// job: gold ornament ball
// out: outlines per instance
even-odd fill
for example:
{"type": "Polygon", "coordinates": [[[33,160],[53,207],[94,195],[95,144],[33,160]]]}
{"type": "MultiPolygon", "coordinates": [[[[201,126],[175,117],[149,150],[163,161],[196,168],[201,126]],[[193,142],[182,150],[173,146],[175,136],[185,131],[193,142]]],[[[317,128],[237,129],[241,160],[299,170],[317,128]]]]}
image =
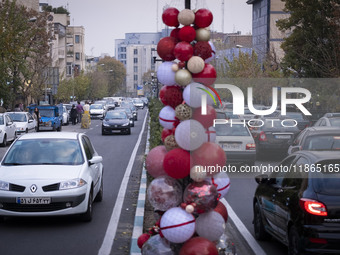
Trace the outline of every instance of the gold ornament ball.
{"type": "Polygon", "coordinates": [[[179,148],[179,146],[175,140],[175,136],[174,135],[171,135],[167,136],[164,140],[164,146],[166,147],[167,151],[169,151],[176,148],[179,148]]]}
{"type": "Polygon", "coordinates": [[[187,66],[188,70],[192,73],[199,73],[203,70],[205,66],[205,62],[204,61],[201,57],[197,56],[194,56],[190,58],[187,64],[187,66]]]}
{"type": "Polygon", "coordinates": [[[208,29],[204,28],[200,28],[196,30],[196,41],[209,41],[210,39],[210,31],[208,29]]]}
{"type": "Polygon", "coordinates": [[[178,15],[178,22],[183,25],[185,26],[188,25],[193,24],[195,19],[195,15],[193,11],[189,9],[183,9],[178,15]]]}
{"type": "Polygon", "coordinates": [[[182,121],[190,119],[192,116],[192,111],[191,107],[186,104],[179,104],[175,109],[175,113],[177,118],[182,121]]]}
{"type": "Polygon", "coordinates": [[[185,69],[181,69],[177,71],[175,75],[175,80],[178,85],[182,86],[186,86],[191,83],[192,77],[191,73],[187,70],[185,69]]]}
{"type": "Polygon", "coordinates": [[[178,64],[173,64],[171,67],[171,68],[173,72],[177,72],[179,69],[178,64]]]}

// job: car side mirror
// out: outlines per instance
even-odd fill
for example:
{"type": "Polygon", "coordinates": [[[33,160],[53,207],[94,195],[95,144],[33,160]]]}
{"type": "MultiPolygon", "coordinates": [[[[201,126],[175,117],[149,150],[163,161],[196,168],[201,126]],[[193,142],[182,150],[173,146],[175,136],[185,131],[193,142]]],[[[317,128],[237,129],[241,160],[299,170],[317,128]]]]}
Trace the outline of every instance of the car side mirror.
{"type": "Polygon", "coordinates": [[[301,147],[299,146],[293,146],[291,149],[291,153],[293,153],[301,150],[301,147]]]}
{"type": "Polygon", "coordinates": [[[33,121],[34,120],[30,119],[29,118],[28,123],[32,123],[33,121]]]}
{"type": "Polygon", "coordinates": [[[90,166],[94,164],[101,163],[103,159],[102,156],[94,156],[93,158],[88,161],[88,162],[90,166]]]}
{"type": "Polygon", "coordinates": [[[7,126],[9,126],[13,124],[13,122],[7,122],[7,126]]]}
{"type": "Polygon", "coordinates": [[[255,181],[259,184],[267,183],[269,180],[269,176],[266,174],[262,174],[260,175],[259,175],[255,177],[255,181]]]}

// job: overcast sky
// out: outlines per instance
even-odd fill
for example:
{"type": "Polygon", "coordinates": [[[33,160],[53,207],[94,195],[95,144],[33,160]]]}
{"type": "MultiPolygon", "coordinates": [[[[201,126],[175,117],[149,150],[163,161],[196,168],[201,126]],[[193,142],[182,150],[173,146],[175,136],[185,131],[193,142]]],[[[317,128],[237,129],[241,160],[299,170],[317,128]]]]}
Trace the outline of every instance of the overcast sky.
{"type": "MultiPolygon", "coordinates": [[[[69,10],[70,14],[71,25],[82,26],[85,28],[85,53],[88,55],[99,56],[103,53],[107,53],[112,57],[114,54],[114,39],[125,39],[125,33],[144,32],[153,32],[160,31],[164,26],[161,17],[163,8],[166,4],[178,8],[180,12],[184,7],[184,0],[158,0],[158,5],[156,0],[40,0],[41,3],[47,3],[55,7],[64,6],[69,10]]],[[[246,4],[246,0],[225,0],[224,11],[224,32],[232,32],[241,31],[243,35],[251,33],[252,19],[252,6],[246,4]]],[[[191,0],[191,9],[200,8],[207,8],[212,11],[214,18],[211,29],[215,31],[222,32],[222,0],[191,0]]]]}

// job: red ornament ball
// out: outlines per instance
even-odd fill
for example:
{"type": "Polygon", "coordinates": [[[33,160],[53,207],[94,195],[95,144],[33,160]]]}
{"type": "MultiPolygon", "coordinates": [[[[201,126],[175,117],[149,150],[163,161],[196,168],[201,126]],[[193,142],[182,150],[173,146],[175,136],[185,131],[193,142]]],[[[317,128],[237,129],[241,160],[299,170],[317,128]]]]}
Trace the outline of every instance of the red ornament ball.
{"type": "Polygon", "coordinates": [[[228,214],[227,209],[222,202],[219,201],[217,205],[214,210],[215,211],[219,213],[224,219],[226,223],[228,219],[228,214]]]}
{"type": "Polygon", "coordinates": [[[192,159],[191,161],[191,156],[189,152],[180,148],[175,148],[167,153],[165,156],[163,163],[163,167],[166,173],[171,177],[178,179],[184,178],[190,174],[191,165],[192,159]]]}
{"type": "Polygon", "coordinates": [[[150,235],[146,233],[143,234],[138,237],[137,244],[140,249],[141,249],[143,245],[150,237],[150,235]]]}
{"type": "Polygon", "coordinates": [[[198,41],[194,46],[194,55],[197,56],[198,56],[205,60],[212,56],[212,49],[209,43],[210,42],[202,41],[198,41]]]}
{"type": "Polygon", "coordinates": [[[183,102],[183,93],[181,87],[177,86],[163,86],[160,91],[159,93],[159,97],[161,101],[164,105],[168,105],[174,108],[183,102]]]}
{"type": "Polygon", "coordinates": [[[185,41],[189,43],[193,41],[194,40],[196,36],[196,32],[194,28],[190,26],[185,26],[181,28],[178,34],[181,41],[185,41]]]}
{"type": "Polygon", "coordinates": [[[203,8],[198,10],[197,10],[195,14],[195,25],[200,28],[204,28],[210,26],[213,20],[213,15],[211,11],[207,9],[203,8]]]}
{"type": "Polygon", "coordinates": [[[179,34],[180,28],[175,28],[177,29],[173,29],[170,34],[170,37],[173,37],[179,40],[179,34]]]}
{"type": "Polygon", "coordinates": [[[157,48],[157,52],[160,57],[165,61],[171,61],[175,59],[176,58],[174,54],[174,49],[178,41],[176,38],[172,37],[163,37],[158,43],[157,48]]]}
{"type": "Polygon", "coordinates": [[[213,106],[207,105],[207,113],[204,115],[202,115],[201,111],[202,111],[201,107],[195,109],[192,118],[198,121],[207,129],[212,126],[213,126],[214,122],[214,119],[218,119],[217,118],[216,110],[212,107],[213,106]]]}
{"type": "Polygon", "coordinates": [[[192,74],[193,80],[196,82],[209,86],[213,85],[216,79],[217,75],[215,68],[210,64],[208,64],[206,63],[204,68],[202,72],[194,74],[192,74]]]}
{"type": "Polygon", "coordinates": [[[165,9],[162,15],[162,19],[164,24],[171,27],[178,27],[179,25],[178,17],[179,11],[178,9],[172,7],[165,9]]]}
{"type": "Polygon", "coordinates": [[[179,255],[217,255],[219,254],[217,249],[214,243],[207,239],[202,237],[195,237],[190,239],[186,242],[184,244],[180,250],[179,255]]]}
{"type": "Polygon", "coordinates": [[[174,135],[175,131],[175,129],[169,129],[163,128],[161,135],[162,142],[164,143],[165,138],[169,136],[170,135],[174,135]]]}
{"type": "Polygon", "coordinates": [[[187,42],[183,41],[178,43],[177,43],[175,47],[174,48],[174,55],[178,60],[183,61],[188,61],[193,55],[193,47],[187,42]]]}
{"type": "MultiPolygon", "coordinates": [[[[192,153],[192,156],[194,165],[199,165],[207,168],[213,166],[217,169],[216,170],[217,172],[221,168],[221,171],[226,164],[227,160],[226,155],[224,151],[218,144],[210,142],[206,142],[199,148],[192,153]]],[[[207,175],[213,175],[217,173],[212,173],[207,171],[207,175]]]]}

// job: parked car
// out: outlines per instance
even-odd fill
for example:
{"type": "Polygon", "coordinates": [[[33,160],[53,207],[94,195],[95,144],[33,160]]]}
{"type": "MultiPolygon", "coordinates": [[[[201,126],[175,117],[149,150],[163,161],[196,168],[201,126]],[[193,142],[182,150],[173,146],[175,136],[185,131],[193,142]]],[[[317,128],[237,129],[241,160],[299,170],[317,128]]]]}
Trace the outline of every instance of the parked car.
{"type": "Polygon", "coordinates": [[[281,120],[267,119],[260,120],[254,121],[252,123],[251,131],[255,141],[257,153],[259,157],[265,156],[269,152],[274,152],[281,153],[284,155],[286,154],[289,146],[293,140],[295,136],[299,133],[299,129],[295,126],[295,123],[291,120],[286,120],[284,124],[288,127],[282,126],[281,120]]]}
{"type": "Polygon", "coordinates": [[[292,153],[299,150],[340,150],[340,129],[336,127],[324,127],[318,126],[320,127],[310,127],[300,132],[289,147],[288,150],[288,154],[292,153]]]}
{"type": "Polygon", "coordinates": [[[254,140],[247,126],[240,125],[220,124],[215,124],[216,136],[216,143],[218,143],[225,152],[227,159],[227,163],[234,164],[246,164],[251,166],[255,164],[256,156],[256,148],[254,140]]]}
{"type": "Polygon", "coordinates": [[[15,123],[16,127],[16,131],[17,135],[20,135],[24,133],[28,133],[29,131],[33,131],[36,129],[37,123],[33,116],[28,112],[8,112],[13,122],[15,123]]]}
{"type": "Polygon", "coordinates": [[[127,134],[131,134],[131,129],[129,117],[125,111],[108,111],[105,116],[105,117],[102,122],[102,135],[116,133],[120,133],[124,132],[127,134]]]}
{"type": "Polygon", "coordinates": [[[92,219],[93,201],[101,201],[103,197],[103,172],[102,157],[98,155],[89,138],[84,133],[68,132],[59,133],[49,132],[42,133],[30,133],[20,137],[13,143],[6,153],[1,162],[0,167],[0,217],[9,216],[55,216],[77,214],[85,221],[89,221],[92,219]]]}
{"type": "Polygon", "coordinates": [[[63,105],[62,120],[62,125],[69,125],[70,115],[65,105],[63,105]]]}
{"type": "Polygon", "coordinates": [[[101,104],[91,104],[90,107],[90,115],[91,119],[99,118],[103,118],[105,113],[105,110],[103,105],[101,104]]]}
{"type": "Polygon", "coordinates": [[[5,147],[9,141],[13,141],[15,140],[17,136],[16,131],[16,125],[12,120],[9,114],[7,113],[0,113],[0,146],[1,146],[5,147]]]}
{"type": "Polygon", "coordinates": [[[292,171],[282,171],[273,173],[270,175],[260,175],[255,178],[258,184],[253,200],[254,222],[254,230],[256,239],[261,240],[267,240],[271,236],[288,246],[288,254],[292,255],[307,254],[340,254],[340,248],[339,244],[340,236],[340,191],[339,186],[340,170],[340,151],[334,151],[329,152],[323,151],[300,151],[290,155],[281,162],[279,166],[290,168],[292,171]]]}
{"type": "Polygon", "coordinates": [[[60,105],[41,105],[37,106],[33,105],[28,107],[30,113],[33,114],[35,108],[37,107],[39,111],[40,116],[39,123],[39,131],[46,130],[51,130],[56,131],[54,130],[61,131],[62,129],[62,115],[63,109],[62,104],[58,104],[60,105]]]}
{"type": "Polygon", "coordinates": [[[314,125],[315,127],[318,126],[327,126],[332,127],[332,126],[340,128],[340,113],[327,113],[317,121],[314,125]]]}
{"type": "Polygon", "coordinates": [[[72,120],[71,119],[70,112],[72,108],[72,104],[63,104],[63,106],[65,106],[67,110],[69,116],[69,120],[67,121],[71,122],[72,120]]]}

